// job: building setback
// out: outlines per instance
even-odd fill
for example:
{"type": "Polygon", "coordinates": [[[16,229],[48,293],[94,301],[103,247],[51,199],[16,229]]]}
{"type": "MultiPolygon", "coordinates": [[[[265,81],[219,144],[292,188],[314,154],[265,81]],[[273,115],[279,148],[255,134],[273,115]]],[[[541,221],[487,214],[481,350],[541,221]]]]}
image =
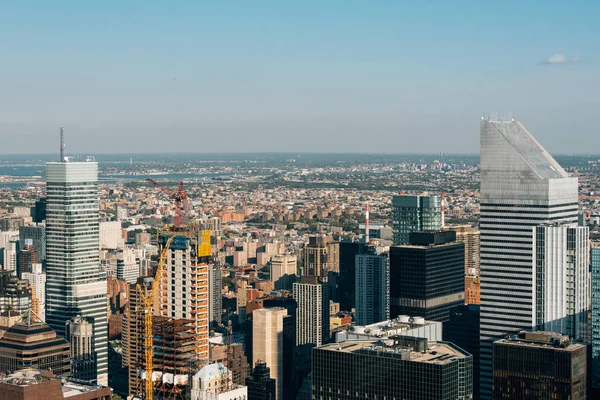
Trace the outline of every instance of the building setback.
{"type": "Polygon", "coordinates": [[[409,243],[409,236],[411,232],[420,231],[436,231],[441,230],[443,225],[441,208],[442,204],[440,196],[420,196],[401,195],[392,197],[392,219],[393,241],[394,245],[403,245],[409,243]]]}
{"type": "Polygon", "coordinates": [[[542,147],[520,122],[499,120],[481,119],[481,168],[480,255],[481,277],[481,399],[491,399],[492,371],[492,343],[507,334],[535,328],[538,323],[536,305],[536,278],[533,252],[536,245],[533,241],[534,227],[547,223],[574,224],[578,221],[578,178],[570,177],[564,170],[542,147]]]}
{"type": "Polygon", "coordinates": [[[248,400],[276,400],[276,391],[277,389],[275,379],[271,378],[270,369],[264,361],[260,361],[255,364],[255,367],[251,373],[246,379],[246,383],[248,395],[248,400]]]}
{"type": "Polygon", "coordinates": [[[20,322],[8,329],[0,341],[0,371],[12,372],[25,368],[34,368],[44,370],[51,369],[56,376],[69,376],[71,372],[71,365],[69,355],[69,343],[63,338],[57,337],[56,333],[46,324],[36,319],[34,315],[27,313],[20,322]]]}
{"type": "Polygon", "coordinates": [[[419,316],[429,320],[447,323],[452,309],[464,303],[465,294],[464,289],[464,244],[455,242],[455,232],[412,232],[410,245],[394,246],[390,248],[390,316],[394,318],[403,315],[419,316]]]}
{"type": "Polygon", "coordinates": [[[345,341],[314,348],[312,359],[312,375],[313,399],[347,400],[354,399],[400,399],[423,400],[443,400],[470,399],[472,395],[472,356],[450,343],[442,342],[429,342],[423,338],[396,336],[383,341],[375,340],[345,341]]]}
{"type": "Polygon", "coordinates": [[[587,395],[587,350],[585,344],[572,344],[567,336],[550,332],[522,332],[511,338],[495,341],[493,347],[493,399],[520,400],[559,399],[585,400],[587,395]]]}

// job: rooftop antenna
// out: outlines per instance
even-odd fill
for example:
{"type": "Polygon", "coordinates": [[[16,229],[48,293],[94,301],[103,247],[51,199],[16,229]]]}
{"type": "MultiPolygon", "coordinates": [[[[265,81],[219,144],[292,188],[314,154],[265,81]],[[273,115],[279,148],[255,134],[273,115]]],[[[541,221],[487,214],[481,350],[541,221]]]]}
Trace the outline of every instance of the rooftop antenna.
{"type": "Polygon", "coordinates": [[[60,127],[60,162],[65,162],[64,153],[64,128],[62,127],[60,127]]]}

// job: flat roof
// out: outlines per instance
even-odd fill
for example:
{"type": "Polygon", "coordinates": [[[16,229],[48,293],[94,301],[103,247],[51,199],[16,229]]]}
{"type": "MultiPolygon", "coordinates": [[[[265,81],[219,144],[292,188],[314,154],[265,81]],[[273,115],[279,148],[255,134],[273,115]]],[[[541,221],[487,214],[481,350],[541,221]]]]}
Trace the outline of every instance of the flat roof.
{"type": "Polygon", "coordinates": [[[351,353],[358,353],[359,351],[364,354],[364,351],[371,352],[375,354],[383,353],[396,354],[410,353],[409,361],[438,364],[447,364],[458,358],[465,358],[471,356],[452,344],[447,342],[428,342],[427,352],[413,352],[411,347],[400,345],[392,345],[386,344],[387,340],[346,340],[341,342],[324,345],[318,348],[319,350],[336,351],[351,353]]]}

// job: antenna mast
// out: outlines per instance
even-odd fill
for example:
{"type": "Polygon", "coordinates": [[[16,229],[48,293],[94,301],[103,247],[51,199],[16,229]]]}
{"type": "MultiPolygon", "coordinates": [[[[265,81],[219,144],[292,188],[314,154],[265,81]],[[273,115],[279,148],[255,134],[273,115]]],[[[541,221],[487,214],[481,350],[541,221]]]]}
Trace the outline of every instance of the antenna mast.
{"type": "Polygon", "coordinates": [[[64,162],[65,161],[64,156],[64,128],[62,127],[60,127],[60,162],[64,162]]]}

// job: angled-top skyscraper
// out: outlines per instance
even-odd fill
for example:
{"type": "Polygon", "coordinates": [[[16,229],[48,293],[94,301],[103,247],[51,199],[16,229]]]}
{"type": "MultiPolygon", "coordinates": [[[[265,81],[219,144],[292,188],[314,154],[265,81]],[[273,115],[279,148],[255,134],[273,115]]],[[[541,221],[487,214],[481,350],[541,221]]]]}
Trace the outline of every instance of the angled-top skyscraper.
{"type": "Polygon", "coordinates": [[[79,315],[92,321],[94,334],[93,346],[97,354],[97,379],[99,384],[108,385],[107,316],[107,291],[106,274],[100,269],[99,253],[98,163],[94,162],[72,162],[65,158],[61,150],[61,158],[59,162],[50,162],[46,163],[47,217],[46,223],[47,249],[46,323],[59,334],[65,336],[65,322],[79,315]]]}
{"type": "Polygon", "coordinates": [[[481,216],[480,223],[481,241],[480,245],[481,265],[481,399],[491,398],[492,370],[492,342],[511,332],[534,328],[538,322],[537,273],[534,267],[534,249],[533,236],[535,227],[544,224],[573,224],[577,222],[578,206],[578,178],[570,177],[556,161],[542,147],[525,128],[522,124],[513,120],[498,120],[482,119],[481,124],[481,216]]]}

